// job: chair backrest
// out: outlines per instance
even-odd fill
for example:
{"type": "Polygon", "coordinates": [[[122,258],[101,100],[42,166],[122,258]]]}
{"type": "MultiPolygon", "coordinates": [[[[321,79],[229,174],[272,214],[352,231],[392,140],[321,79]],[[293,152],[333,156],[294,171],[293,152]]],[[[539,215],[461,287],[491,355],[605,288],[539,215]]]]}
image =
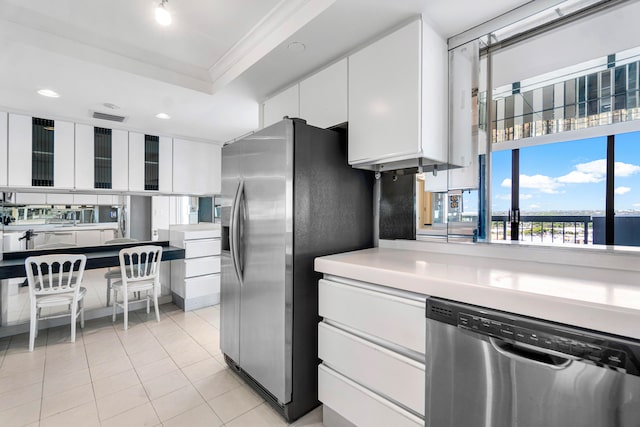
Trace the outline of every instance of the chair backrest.
{"type": "Polygon", "coordinates": [[[134,247],[122,249],[119,253],[120,266],[122,274],[122,279],[123,283],[131,282],[159,280],[160,264],[162,256],[162,247],[155,245],[143,245],[134,247]]]}
{"type": "Polygon", "coordinates": [[[127,238],[116,238],[114,239],[105,241],[104,244],[119,244],[136,242],[138,241],[137,239],[127,238]]]}
{"type": "Polygon", "coordinates": [[[25,266],[28,282],[30,295],[49,295],[59,293],[77,292],[82,281],[86,263],[86,256],[82,254],[53,254],[49,255],[35,256],[28,257],[25,261],[25,266]]]}

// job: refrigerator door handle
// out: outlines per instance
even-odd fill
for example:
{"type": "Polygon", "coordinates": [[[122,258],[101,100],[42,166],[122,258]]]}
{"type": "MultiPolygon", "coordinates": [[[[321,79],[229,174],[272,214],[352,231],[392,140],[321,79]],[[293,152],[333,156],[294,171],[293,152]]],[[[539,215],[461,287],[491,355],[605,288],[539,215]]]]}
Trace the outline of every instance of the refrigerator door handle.
{"type": "Polygon", "coordinates": [[[242,286],[242,277],[240,273],[239,259],[238,224],[239,220],[240,198],[243,191],[244,181],[240,179],[234,198],[230,221],[230,240],[229,240],[233,264],[236,275],[241,286],[242,286]]]}

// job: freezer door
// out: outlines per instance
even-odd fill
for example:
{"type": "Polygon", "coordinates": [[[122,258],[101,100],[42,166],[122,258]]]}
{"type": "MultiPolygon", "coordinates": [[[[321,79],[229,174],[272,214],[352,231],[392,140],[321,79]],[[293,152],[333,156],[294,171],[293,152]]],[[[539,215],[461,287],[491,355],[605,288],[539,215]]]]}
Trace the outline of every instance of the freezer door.
{"type": "Polygon", "coordinates": [[[240,247],[238,252],[242,281],[240,336],[240,366],[282,403],[291,401],[291,379],[292,359],[291,355],[292,299],[292,222],[293,125],[290,120],[285,120],[244,139],[243,143],[243,190],[240,199],[240,247]]]}
{"type": "Polygon", "coordinates": [[[233,234],[237,228],[237,221],[232,221],[232,216],[235,208],[234,201],[237,195],[240,183],[242,179],[241,170],[243,162],[242,146],[239,142],[222,147],[222,177],[221,212],[221,302],[220,306],[221,316],[220,345],[222,352],[238,363],[240,355],[240,283],[233,260],[231,250],[233,234]]]}

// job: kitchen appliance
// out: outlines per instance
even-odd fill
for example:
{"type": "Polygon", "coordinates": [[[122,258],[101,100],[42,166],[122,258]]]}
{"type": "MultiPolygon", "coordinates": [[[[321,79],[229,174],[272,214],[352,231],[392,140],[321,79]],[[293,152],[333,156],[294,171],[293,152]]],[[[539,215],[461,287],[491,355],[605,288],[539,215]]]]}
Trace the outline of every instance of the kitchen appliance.
{"type": "Polygon", "coordinates": [[[224,146],[222,150],[221,249],[221,348],[228,363],[288,420],[292,421],[317,406],[317,340],[318,306],[317,283],[321,276],[313,270],[314,257],[371,247],[373,243],[373,177],[371,172],[353,169],[347,163],[347,147],[343,133],[313,127],[298,119],[286,119],[256,133],[224,146]]]}
{"type": "Polygon", "coordinates": [[[640,425],[640,342],[616,336],[544,321],[465,304],[433,298],[427,301],[426,413],[428,426],[447,427],[485,426],[490,427],[564,427],[571,426],[628,427],[640,425]]]}

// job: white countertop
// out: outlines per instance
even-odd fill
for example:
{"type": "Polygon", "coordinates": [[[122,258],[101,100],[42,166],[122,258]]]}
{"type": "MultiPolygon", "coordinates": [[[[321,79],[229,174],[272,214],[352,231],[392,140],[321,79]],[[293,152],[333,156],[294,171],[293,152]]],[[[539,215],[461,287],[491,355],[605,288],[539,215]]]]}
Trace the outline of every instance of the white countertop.
{"type": "Polygon", "coordinates": [[[320,272],[441,298],[449,299],[623,336],[640,339],[640,272],[573,266],[527,261],[518,261],[477,256],[463,256],[421,251],[380,248],[374,248],[317,258],[315,262],[315,269],[320,272]]]}

